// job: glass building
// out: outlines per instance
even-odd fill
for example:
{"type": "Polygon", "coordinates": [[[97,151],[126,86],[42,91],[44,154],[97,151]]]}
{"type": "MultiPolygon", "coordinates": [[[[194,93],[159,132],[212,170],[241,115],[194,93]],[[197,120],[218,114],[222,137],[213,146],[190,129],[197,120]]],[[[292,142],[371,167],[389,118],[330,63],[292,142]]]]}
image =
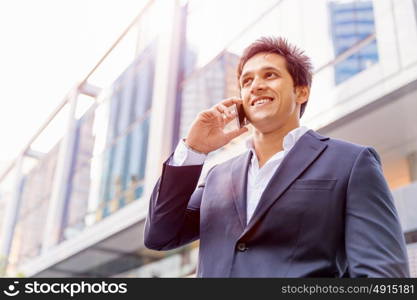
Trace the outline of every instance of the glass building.
{"type": "MultiPolygon", "coordinates": [[[[338,56],[368,37],[372,36],[375,32],[373,6],[372,1],[332,1],[329,5],[331,20],[331,27],[335,56],[338,56]]],[[[335,65],[335,81],[337,85],[372,65],[378,61],[378,53],[376,40],[373,41],[355,53],[335,65]]]]}

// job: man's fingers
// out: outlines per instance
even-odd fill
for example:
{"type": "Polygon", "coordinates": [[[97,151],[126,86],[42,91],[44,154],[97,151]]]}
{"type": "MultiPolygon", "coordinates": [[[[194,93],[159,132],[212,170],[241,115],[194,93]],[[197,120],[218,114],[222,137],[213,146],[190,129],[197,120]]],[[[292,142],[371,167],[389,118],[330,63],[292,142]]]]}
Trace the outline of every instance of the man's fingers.
{"type": "Polygon", "coordinates": [[[200,113],[199,119],[207,124],[207,122],[212,122],[215,120],[216,123],[211,123],[213,124],[217,124],[213,126],[215,126],[224,127],[225,123],[225,118],[224,118],[222,113],[221,113],[214,107],[209,110],[200,113]]]}
{"type": "Polygon", "coordinates": [[[246,127],[242,127],[242,128],[235,130],[232,131],[226,134],[227,138],[230,140],[231,140],[239,136],[248,131],[248,128],[246,127]]]}
{"type": "Polygon", "coordinates": [[[237,117],[237,110],[232,107],[235,104],[241,104],[243,100],[236,98],[229,98],[224,100],[212,107],[212,109],[215,113],[217,115],[218,113],[225,122],[225,124],[229,122],[233,119],[237,117]]]}
{"type": "Polygon", "coordinates": [[[221,104],[217,104],[215,107],[215,109],[219,112],[223,114],[226,114],[228,110],[229,109],[225,106],[221,104]]]}
{"type": "Polygon", "coordinates": [[[227,120],[226,121],[231,119],[235,117],[237,115],[229,109],[229,108],[222,104],[219,104],[215,106],[215,109],[222,114],[222,117],[227,120]]]}
{"type": "Polygon", "coordinates": [[[242,100],[238,98],[234,97],[230,98],[224,100],[219,103],[220,104],[224,106],[228,107],[234,104],[242,104],[242,100]]]}

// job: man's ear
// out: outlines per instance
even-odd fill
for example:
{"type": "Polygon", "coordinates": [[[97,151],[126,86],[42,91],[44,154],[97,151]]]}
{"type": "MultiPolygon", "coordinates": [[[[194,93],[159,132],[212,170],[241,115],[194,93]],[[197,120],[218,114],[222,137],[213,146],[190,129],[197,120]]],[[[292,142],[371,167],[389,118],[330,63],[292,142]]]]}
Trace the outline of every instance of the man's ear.
{"type": "Polygon", "coordinates": [[[310,92],[310,88],[307,86],[298,86],[295,88],[296,96],[296,101],[298,104],[302,104],[308,101],[309,96],[310,92]]]}

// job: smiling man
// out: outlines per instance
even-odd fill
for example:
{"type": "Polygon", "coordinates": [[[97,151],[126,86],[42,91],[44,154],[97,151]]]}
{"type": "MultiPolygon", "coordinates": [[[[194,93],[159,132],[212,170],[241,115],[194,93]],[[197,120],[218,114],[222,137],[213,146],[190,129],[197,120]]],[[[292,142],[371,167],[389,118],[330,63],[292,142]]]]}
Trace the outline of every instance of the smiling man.
{"type": "Polygon", "coordinates": [[[305,127],[300,127],[300,119],[307,104],[312,78],[311,60],[300,50],[281,38],[261,38],[249,46],[243,53],[237,71],[241,92],[241,99],[228,99],[199,114],[172,156],[164,163],[162,175],[156,185],[152,195],[145,227],[145,246],[157,250],[169,250],[199,239],[200,243],[197,273],[198,277],[408,277],[409,273],[404,238],[392,198],[381,169],[379,156],[374,149],[323,136],[305,127]],[[196,187],[207,154],[218,149],[248,130],[244,127],[225,133],[224,126],[236,117],[228,108],[234,104],[243,106],[247,119],[255,129],[247,152],[214,167],[208,173],[204,183],[196,187]]]}

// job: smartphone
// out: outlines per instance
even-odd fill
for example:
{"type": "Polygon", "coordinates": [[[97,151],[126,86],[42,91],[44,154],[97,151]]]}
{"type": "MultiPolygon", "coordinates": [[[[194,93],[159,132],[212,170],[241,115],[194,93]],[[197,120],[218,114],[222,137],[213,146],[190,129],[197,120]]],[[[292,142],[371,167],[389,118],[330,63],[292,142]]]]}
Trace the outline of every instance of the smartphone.
{"type": "Polygon", "coordinates": [[[237,113],[238,117],[238,122],[239,128],[241,128],[248,124],[248,122],[245,114],[244,109],[242,104],[236,104],[237,113]]]}
{"type": "Polygon", "coordinates": [[[234,104],[228,107],[230,111],[235,113],[237,117],[232,120],[232,121],[225,125],[224,131],[227,132],[241,128],[248,124],[246,117],[242,104],[234,104]]]}

